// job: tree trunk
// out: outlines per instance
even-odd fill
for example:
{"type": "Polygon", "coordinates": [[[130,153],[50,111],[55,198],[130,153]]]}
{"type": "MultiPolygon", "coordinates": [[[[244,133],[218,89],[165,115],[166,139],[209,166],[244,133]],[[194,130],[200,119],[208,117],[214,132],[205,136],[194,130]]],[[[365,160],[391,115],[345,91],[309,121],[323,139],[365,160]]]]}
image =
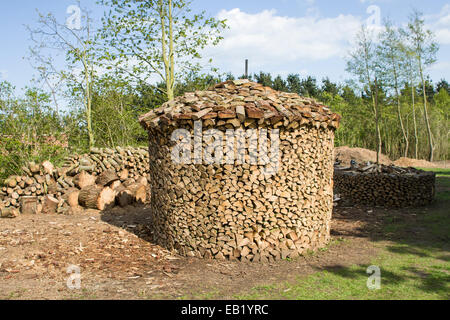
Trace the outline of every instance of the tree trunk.
{"type": "Polygon", "coordinates": [[[96,180],[96,184],[103,186],[108,186],[112,184],[114,182],[118,180],[120,180],[115,170],[106,170],[108,171],[104,171],[96,180]]]}
{"type": "Polygon", "coordinates": [[[91,175],[85,171],[82,171],[81,173],[74,177],[73,182],[78,188],[82,189],[92,185],[94,185],[96,180],[94,176],[91,175]]]}
{"type": "Polygon", "coordinates": [[[427,101],[426,86],[424,78],[421,60],[419,57],[419,68],[422,84],[424,103],[424,116],[427,130],[427,134],[429,146],[429,155],[428,159],[431,163],[434,159],[433,160],[434,153],[434,148],[432,134],[428,113],[427,106],[427,101]]]}
{"type": "Polygon", "coordinates": [[[117,202],[121,207],[125,207],[136,203],[139,204],[143,204],[145,203],[147,199],[146,188],[144,185],[140,184],[134,184],[126,188],[124,188],[119,192],[116,198],[117,202]]]}
{"type": "Polygon", "coordinates": [[[22,197],[21,200],[21,213],[24,215],[38,214],[38,206],[37,208],[38,201],[37,197],[22,197]]]}
{"type": "Polygon", "coordinates": [[[69,190],[68,190],[64,196],[63,197],[71,208],[75,208],[79,206],[79,196],[80,190],[74,188],[69,190]]]}
{"type": "Polygon", "coordinates": [[[86,208],[100,210],[104,210],[110,206],[114,204],[115,199],[116,195],[115,191],[108,187],[105,188],[100,186],[95,185],[91,186],[85,188],[80,191],[79,196],[79,201],[80,205],[86,208]]]}
{"type": "Polygon", "coordinates": [[[412,86],[412,101],[413,117],[414,127],[415,145],[415,159],[418,159],[418,140],[417,123],[415,105],[415,87],[412,82],[411,84],[412,86]]]}
{"type": "Polygon", "coordinates": [[[397,73],[396,68],[394,68],[395,86],[396,97],[397,103],[397,112],[400,125],[405,143],[404,158],[408,157],[409,144],[409,140],[404,126],[402,117],[401,112],[401,107],[399,90],[398,85],[397,73]]]}
{"type": "Polygon", "coordinates": [[[47,214],[55,214],[57,210],[59,202],[57,199],[49,195],[47,195],[44,199],[42,213],[47,214]]]}

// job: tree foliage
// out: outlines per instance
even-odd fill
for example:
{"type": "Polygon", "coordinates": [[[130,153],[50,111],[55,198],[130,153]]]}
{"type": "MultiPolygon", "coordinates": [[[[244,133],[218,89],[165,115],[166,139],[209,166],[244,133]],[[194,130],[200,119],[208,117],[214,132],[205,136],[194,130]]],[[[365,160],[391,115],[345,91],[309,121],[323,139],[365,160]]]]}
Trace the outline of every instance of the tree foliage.
{"type": "Polygon", "coordinates": [[[226,26],[225,22],[211,17],[207,17],[205,12],[193,13],[190,8],[190,2],[185,0],[102,0],[98,2],[110,9],[104,16],[101,37],[104,42],[103,59],[111,64],[129,79],[133,78],[139,82],[148,82],[155,74],[165,84],[165,88],[157,87],[165,94],[169,100],[173,99],[177,79],[181,79],[192,71],[199,71],[201,67],[199,61],[202,49],[209,44],[217,45],[222,38],[220,33],[226,26]]]}

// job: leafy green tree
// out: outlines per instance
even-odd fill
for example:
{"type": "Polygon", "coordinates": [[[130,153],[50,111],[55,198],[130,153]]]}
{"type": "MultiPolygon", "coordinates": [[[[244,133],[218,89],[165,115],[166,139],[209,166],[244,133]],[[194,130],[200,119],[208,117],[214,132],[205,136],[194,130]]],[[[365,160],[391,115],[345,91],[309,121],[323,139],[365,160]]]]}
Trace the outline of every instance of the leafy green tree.
{"type": "Polygon", "coordinates": [[[437,83],[436,88],[436,92],[439,93],[440,93],[441,89],[442,89],[446,90],[449,95],[450,93],[450,86],[448,82],[444,79],[442,79],[437,83]]]}
{"type": "Polygon", "coordinates": [[[64,133],[60,121],[51,105],[50,95],[38,89],[32,88],[26,88],[23,98],[16,98],[14,92],[14,87],[10,84],[6,82],[0,82],[0,179],[3,179],[12,174],[20,174],[22,166],[29,161],[33,161],[40,162],[46,160],[51,160],[57,163],[67,154],[67,137],[64,133]]]}
{"type": "Polygon", "coordinates": [[[411,50],[416,60],[416,63],[422,86],[424,113],[424,119],[426,124],[429,149],[429,155],[428,157],[429,161],[433,161],[434,155],[434,148],[432,131],[428,111],[427,94],[425,76],[426,68],[430,66],[436,62],[436,55],[439,49],[438,45],[434,39],[434,34],[429,30],[425,30],[425,22],[423,18],[423,14],[417,11],[414,11],[410,18],[406,32],[406,36],[409,41],[411,50]]]}
{"type": "Polygon", "coordinates": [[[301,81],[300,92],[301,95],[311,97],[318,97],[319,95],[319,91],[320,91],[317,85],[317,79],[311,76],[308,76],[307,78],[301,81]]]}
{"type": "Polygon", "coordinates": [[[376,126],[377,148],[377,161],[382,150],[382,143],[380,127],[380,116],[378,100],[378,79],[380,78],[378,61],[375,46],[372,40],[373,36],[369,31],[366,26],[363,25],[356,38],[356,47],[353,52],[350,53],[350,57],[347,61],[347,71],[356,76],[359,82],[362,87],[362,91],[368,92],[372,101],[372,108],[375,119],[376,126]]]}
{"type": "Polygon", "coordinates": [[[191,2],[184,0],[99,0],[98,2],[109,9],[103,18],[103,25],[101,37],[105,44],[102,57],[106,61],[129,78],[133,78],[139,82],[146,82],[156,74],[165,85],[164,89],[157,87],[166,95],[168,100],[172,100],[175,95],[175,88],[177,80],[193,70],[197,71],[201,69],[199,62],[201,50],[209,44],[217,45],[222,39],[221,33],[226,27],[225,21],[206,16],[205,11],[194,15],[190,8],[191,2]]]}
{"type": "Polygon", "coordinates": [[[297,74],[289,74],[286,81],[287,81],[287,85],[288,89],[289,92],[294,93],[300,94],[301,88],[301,80],[299,75],[297,74]]]}
{"type": "Polygon", "coordinates": [[[134,89],[122,80],[113,78],[109,76],[105,76],[96,81],[93,90],[93,124],[95,136],[98,145],[103,146],[107,146],[113,148],[117,146],[126,146],[146,143],[147,137],[144,130],[140,126],[138,122],[138,118],[142,111],[141,109],[134,106],[135,96],[134,89]]]}
{"type": "Polygon", "coordinates": [[[265,86],[271,87],[273,86],[273,82],[272,77],[270,73],[265,73],[261,71],[259,74],[255,74],[254,77],[256,82],[261,84],[265,86]]]}
{"type": "Polygon", "coordinates": [[[322,80],[322,89],[321,87],[322,92],[327,93],[334,95],[337,95],[339,92],[339,88],[337,84],[332,82],[328,77],[322,80]]]}
{"type": "Polygon", "coordinates": [[[279,75],[274,79],[273,84],[273,89],[284,92],[288,91],[288,87],[286,81],[282,79],[283,78],[279,75]]]}
{"type": "Polygon", "coordinates": [[[92,86],[96,76],[95,44],[94,43],[95,33],[92,29],[92,22],[89,12],[85,9],[80,8],[81,12],[80,22],[80,26],[74,26],[58,21],[54,14],[50,13],[45,15],[39,12],[38,26],[34,29],[27,27],[29,31],[33,45],[30,49],[30,59],[38,73],[40,78],[49,88],[52,92],[54,102],[57,106],[56,94],[63,94],[63,92],[56,92],[59,87],[62,91],[69,90],[74,93],[73,87],[78,89],[75,91],[79,94],[76,97],[84,108],[85,118],[88,132],[89,146],[93,147],[95,143],[92,125],[92,86]],[[55,57],[60,54],[65,55],[66,63],[63,68],[58,68],[55,62],[55,57]],[[61,83],[65,85],[61,88],[61,83]]]}
{"type": "Polygon", "coordinates": [[[404,63],[405,65],[405,56],[402,49],[404,46],[401,42],[401,34],[396,30],[391,21],[386,20],[384,24],[384,30],[379,35],[379,42],[377,49],[378,62],[380,65],[380,77],[383,82],[394,91],[397,108],[397,114],[400,127],[403,137],[405,146],[403,155],[407,158],[409,147],[409,138],[403,121],[400,97],[400,89],[404,76],[402,71],[405,70],[404,63]]]}

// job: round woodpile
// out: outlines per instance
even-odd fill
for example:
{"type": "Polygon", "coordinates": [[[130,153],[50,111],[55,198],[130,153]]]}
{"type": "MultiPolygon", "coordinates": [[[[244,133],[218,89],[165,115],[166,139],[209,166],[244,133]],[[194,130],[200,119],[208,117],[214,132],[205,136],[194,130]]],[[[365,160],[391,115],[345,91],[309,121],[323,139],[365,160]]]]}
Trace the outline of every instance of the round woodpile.
{"type": "Polygon", "coordinates": [[[436,177],[435,173],[418,170],[414,168],[402,168],[394,166],[390,166],[370,164],[359,164],[355,163],[351,166],[345,167],[336,166],[334,176],[334,191],[336,195],[340,200],[338,205],[347,206],[361,205],[368,206],[375,206],[389,208],[417,207],[430,204],[434,200],[435,192],[435,183],[436,177]]]}
{"type": "MultiPolygon", "coordinates": [[[[328,244],[330,237],[330,224],[333,205],[332,193],[334,132],[339,125],[340,117],[316,101],[293,94],[277,92],[270,88],[245,80],[223,82],[204,92],[188,93],[141,117],[141,123],[149,131],[151,203],[155,241],[169,249],[177,249],[181,255],[220,259],[234,259],[263,262],[295,257],[309,250],[315,250],[328,244]],[[273,129],[279,129],[279,156],[275,159],[278,169],[274,174],[266,174],[267,163],[252,162],[248,153],[244,162],[227,163],[227,156],[222,163],[202,163],[182,164],[173,161],[172,154],[174,144],[172,135],[176,129],[184,129],[194,136],[195,127],[200,121],[204,135],[210,129],[220,130],[228,139],[227,130],[254,129],[260,132],[273,129]]],[[[207,150],[209,144],[204,138],[201,143],[203,150],[207,150]]],[[[238,144],[233,144],[236,153],[238,144]]]]}
{"type": "Polygon", "coordinates": [[[31,162],[22,168],[22,175],[7,178],[0,189],[0,205],[3,209],[5,217],[15,217],[17,212],[24,214],[36,214],[41,213],[50,214],[67,212],[71,208],[75,208],[79,206],[92,209],[103,210],[116,204],[121,206],[145,203],[149,200],[148,179],[149,156],[147,148],[117,147],[113,149],[99,149],[93,148],[89,154],[79,155],[73,155],[67,158],[63,166],[58,168],[48,161],[38,164],[31,162]],[[123,193],[131,195],[126,198],[123,193]],[[93,194],[86,194],[92,190],[93,194]]]}

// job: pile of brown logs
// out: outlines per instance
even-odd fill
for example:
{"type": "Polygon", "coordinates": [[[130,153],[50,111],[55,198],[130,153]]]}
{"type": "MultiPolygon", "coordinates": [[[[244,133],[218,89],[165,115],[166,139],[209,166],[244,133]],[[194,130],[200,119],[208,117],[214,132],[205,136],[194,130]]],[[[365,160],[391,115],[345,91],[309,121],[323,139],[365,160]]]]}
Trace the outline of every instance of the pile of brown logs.
{"type": "MultiPolygon", "coordinates": [[[[150,177],[152,193],[151,203],[155,241],[169,249],[177,249],[181,255],[218,259],[238,259],[244,261],[266,262],[280,259],[293,258],[310,250],[316,250],[327,245],[330,238],[330,225],[333,202],[332,192],[334,131],[339,125],[339,116],[332,113],[330,109],[311,99],[300,97],[295,94],[282,93],[246,80],[221,83],[208,91],[190,93],[171,101],[141,118],[142,125],[150,131],[150,177]],[[268,129],[275,128],[280,130],[280,149],[279,170],[273,175],[264,174],[265,165],[248,163],[220,164],[176,164],[171,157],[171,135],[176,128],[185,129],[193,135],[194,121],[201,121],[204,129],[214,128],[222,132],[231,129],[268,129]]],[[[203,140],[203,150],[207,147],[203,140]]]]}
{"type": "Polygon", "coordinates": [[[191,125],[193,121],[203,121],[203,128],[226,128],[230,129],[241,128],[256,128],[262,126],[268,126],[275,129],[282,128],[295,130],[301,126],[308,125],[326,130],[334,130],[339,128],[341,116],[333,112],[326,106],[312,98],[302,97],[295,93],[279,92],[269,87],[244,79],[242,80],[228,81],[215,85],[207,91],[188,92],[174,100],[170,101],[140,117],[141,126],[152,131],[166,131],[180,126],[191,125]]]}
{"type": "Polygon", "coordinates": [[[334,181],[334,192],[339,200],[339,205],[345,206],[362,205],[392,208],[414,207],[428,205],[433,201],[435,193],[435,173],[418,170],[414,168],[404,168],[393,166],[378,165],[369,163],[365,164],[358,164],[356,163],[348,167],[335,166],[334,181]]]}
{"type": "Polygon", "coordinates": [[[31,162],[22,168],[23,175],[10,177],[4,181],[4,185],[0,190],[0,217],[13,218],[20,214],[53,213],[64,213],[79,206],[92,209],[103,210],[117,204],[123,207],[139,203],[146,203],[148,199],[148,151],[144,148],[122,148],[118,147],[114,149],[93,149],[90,154],[80,155],[74,155],[66,159],[65,164],[60,168],[56,168],[48,161],[38,164],[31,162]]]}

